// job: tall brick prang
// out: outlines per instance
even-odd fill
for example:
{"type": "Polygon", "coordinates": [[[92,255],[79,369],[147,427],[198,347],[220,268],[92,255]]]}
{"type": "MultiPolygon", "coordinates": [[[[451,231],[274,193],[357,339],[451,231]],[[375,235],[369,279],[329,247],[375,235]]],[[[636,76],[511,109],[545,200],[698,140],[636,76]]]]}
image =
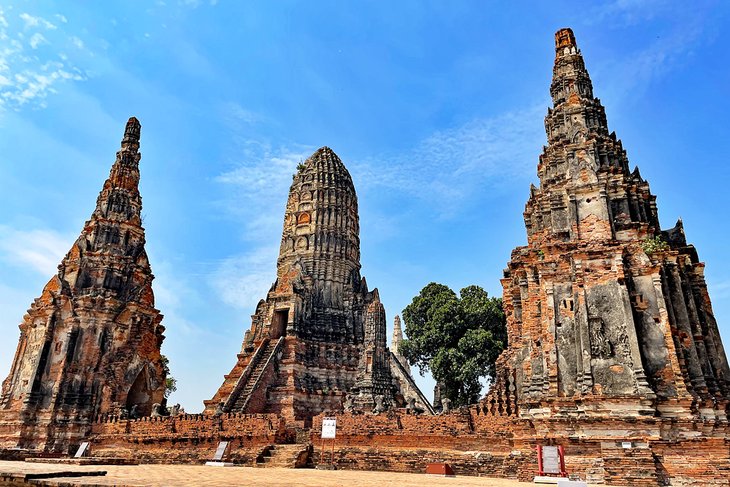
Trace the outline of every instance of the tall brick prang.
{"type": "Polygon", "coordinates": [[[593,97],[593,87],[572,31],[564,28],[556,33],[556,54],[550,90],[553,102],[544,121],[548,142],[538,163],[539,188],[532,186],[524,214],[529,245],[514,250],[503,280],[503,301],[508,320],[509,348],[499,360],[497,389],[514,391],[521,417],[598,414],[725,419],[730,398],[730,372],[703,275],[703,267],[693,246],[686,243],[681,220],[672,230],[660,230],[655,197],[637,169],[630,170],[626,152],[616,134],[608,130],[605,111],[599,99],[593,97]]]}
{"type": "Polygon", "coordinates": [[[140,124],[136,118],[129,118],[115,162],[99,196],[93,214],[39,297],[32,304],[20,325],[20,339],[10,373],[3,383],[0,401],[0,437],[1,445],[34,448],[63,449],[80,440],[89,430],[91,421],[98,415],[134,409],[141,415],[150,415],[154,403],[160,403],[164,398],[165,374],[160,353],[163,336],[162,315],[154,306],[154,297],[151,285],[154,277],[145,251],[145,234],[141,219],[142,202],[138,187],[140,154],[139,150],[140,124]]]}
{"type": "Polygon", "coordinates": [[[358,202],[351,176],[338,156],[329,147],[322,147],[301,164],[293,179],[286,207],[276,279],[265,299],[260,301],[252,318],[252,327],[245,334],[242,349],[236,364],[212,399],[205,402],[207,412],[279,413],[288,420],[309,422],[313,416],[325,411],[340,411],[348,401],[347,396],[357,383],[358,406],[368,409],[378,402],[388,408],[403,403],[404,397],[391,388],[390,352],[385,345],[385,316],[376,289],[371,292],[361,274],[358,202]],[[371,357],[370,370],[366,370],[367,356],[371,357]]]}

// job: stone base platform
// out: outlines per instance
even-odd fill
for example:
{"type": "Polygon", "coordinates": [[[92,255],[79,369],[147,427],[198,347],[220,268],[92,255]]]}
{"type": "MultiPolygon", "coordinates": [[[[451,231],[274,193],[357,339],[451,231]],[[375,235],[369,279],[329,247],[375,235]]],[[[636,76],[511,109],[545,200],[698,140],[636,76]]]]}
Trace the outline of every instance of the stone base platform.
{"type": "MultiPolygon", "coordinates": [[[[78,487],[230,487],[246,486],[255,487],[337,487],[345,485],[356,485],[360,487],[381,487],[392,485],[403,487],[508,487],[528,487],[534,484],[505,479],[496,479],[481,477],[470,477],[448,478],[409,473],[389,472],[349,471],[344,470],[326,471],[311,469],[268,468],[264,469],[247,467],[229,468],[212,468],[201,465],[160,465],[144,464],[137,466],[108,466],[106,476],[65,478],[53,477],[31,480],[26,476],[41,474],[52,475],[59,470],[57,466],[22,462],[0,461],[0,486],[6,477],[16,482],[11,486],[78,487]]],[[[95,468],[87,466],[69,466],[63,470],[87,473],[95,468]]]]}
{"type": "Polygon", "coordinates": [[[24,462],[35,463],[53,464],[74,465],[139,465],[139,461],[132,458],[97,457],[69,458],[55,458],[34,457],[30,458],[26,458],[24,462]]]}

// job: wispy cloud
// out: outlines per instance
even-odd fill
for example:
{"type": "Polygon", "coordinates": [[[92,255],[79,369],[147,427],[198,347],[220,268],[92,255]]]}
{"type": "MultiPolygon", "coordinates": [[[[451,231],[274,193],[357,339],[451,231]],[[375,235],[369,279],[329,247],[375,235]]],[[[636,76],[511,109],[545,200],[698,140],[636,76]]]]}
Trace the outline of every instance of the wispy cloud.
{"type": "Polygon", "coordinates": [[[24,12],[19,15],[19,17],[24,23],[26,29],[37,27],[41,27],[49,30],[53,30],[57,28],[57,26],[49,21],[41,17],[34,16],[24,12]]]}
{"type": "Polygon", "coordinates": [[[221,203],[229,214],[241,219],[244,223],[247,239],[254,238],[258,235],[269,236],[273,230],[281,224],[281,215],[274,217],[272,208],[283,210],[288,190],[298,163],[306,159],[314,149],[300,147],[276,149],[267,144],[254,141],[246,141],[242,148],[243,162],[233,169],[218,176],[215,180],[233,188],[232,197],[221,203]]]}
{"type": "Polygon", "coordinates": [[[227,214],[243,224],[243,239],[250,243],[248,252],[231,256],[220,263],[210,276],[210,284],[219,294],[226,303],[236,307],[250,309],[264,296],[275,277],[275,266],[284,207],[296,165],[308,157],[314,149],[301,147],[276,149],[265,143],[253,141],[240,140],[238,148],[243,155],[243,160],[234,168],[217,177],[216,181],[228,187],[230,196],[219,203],[227,214]]]}
{"type": "MultiPolygon", "coordinates": [[[[530,108],[472,121],[463,125],[436,132],[422,140],[410,150],[398,153],[379,155],[357,161],[346,161],[359,191],[383,189],[430,201],[440,216],[449,217],[466,200],[511,178],[532,174],[537,154],[545,137],[540,121],[546,108],[541,104],[530,108]]],[[[275,277],[275,267],[285,202],[296,165],[307,158],[315,148],[290,144],[283,148],[274,148],[269,144],[241,138],[237,141],[236,152],[244,155],[235,167],[215,178],[218,182],[228,186],[229,197],[220,203],[231,217],[241,221],[244,231],[243,238],[249,242],[250,252],[225,259],[211,275],[210,282],[226,302],[234,306],[250,309],[264,296],[275,277]]],[[[381,226],[379,233],[392,236],[399,225],[397,217],[389,214],[384,220],[376,223],[381,226]]],[[[247,111],[238,120],[247,124],[247,111]]]]}
{"type": "Polygon", "coordinates": [[[29,41],[29,43],[32,49],[37,49],[39,45],[48,43],[47,39],[40,33],[36,31],[31,37],[29,41]]]}
{"type": "Polygon", "coordinates": [[[202,5],[206,4],[210,6],[215,6],[218,4],[218,0],[206,0],[208,1],[200,0],[179,0],[179,4],[183,6],[193,8],[197,8],[202,5]]]}
{"type": "Polygon", "coordinates": [[[589,23],[612,24],[621,29],[642,29],[647,22],[654,22],[658,25],[656,38],[652,42],[635,44],[614,61],[600,66],[597,74],[606,73],[606,77],[612,80],[612,85],[608,87],[608,95],[614,99],[641,96],[651,83],[688,62],[696,49],[713,41],[722,28],[724,19],[728,16],[717,9],[719,3],[713,0],[703,0],[695,2],[675,2],[667,0],[616,0],[607,4],[595,7],[588,17],[592,19],[589,23]]]}
{"type": "Polygon", "coordinates": [[[486,118],[475,119],[465,124],[433,133],[410,150],[401,153],[380,155],[351,165],[352,173],[359,185],[388,187],[437,204],[433,205],[444,215],[448,215],[468,198],[509,179],[533,173],[536,158],[545,137],[540,121],[546,109],[547,104],[536,104],[535,106],[486,118]]]}
{"type": "Polygon", "coordinates": [[[266,294],[276,277],[275,264],[279,249],[278,245],[258,246],[251,252],[225,259],[211,277],[211,283],[222,300],[233,307],[252,310],[260,299],[264,298],[266,294]]]}
{"type": "Polygon", "coordinates": [[[708,283],[708,289],[711,296],[713,300],[725,300],[730,299],[730,280],[723,280],[725,281],[713,282],[708,283]]]}
{"type": "MultiPolygon", "coordinates": [[[[31,104],[38,107],[45,107],[45,100],[49,94],[55,93],[60,83],[71,80],[77,81],[86,79],[86,73],[70,57],[65,51],[69,46],[78,50],[83,48],[83,42],[75,36],[71,36],[47,19],[24,12],[16,16],[9,16],[0,6],[0,40],[3,44],[0,48],[0,108],[11,108],[16,110],[23,106],[31,104]]],[[[64,25],[68,20],[62,15],[58,14],[54,18],[64,25]]]]}
{"type": "Polygon", "coordinates": [[[6,225],[0,225],[0,259],[13,266],[30,268],[45,276],[49,277],[55,274],[57,266],[71,247],[74,237],[69,235],[64,235],[52,230],[46,229],[18,230],[6,225]]]}

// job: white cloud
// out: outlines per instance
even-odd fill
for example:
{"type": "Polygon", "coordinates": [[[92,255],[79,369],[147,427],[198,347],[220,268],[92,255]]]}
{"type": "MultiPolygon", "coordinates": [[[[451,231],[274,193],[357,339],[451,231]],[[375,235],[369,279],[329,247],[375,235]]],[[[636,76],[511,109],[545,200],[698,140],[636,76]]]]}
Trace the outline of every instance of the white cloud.
{"type": "Polygon", "coordinates": [[[57,28],[56,25],[41,17],[33,16],[27,13],[21,13],[19,16],[21,20],[23,20],[26,29],[36,27],[42,27],[49,30],[53,30],[57,28]]]}
{"type": "Polygon", "coordinates": [[[277,244],[257,247],[249,253],[225,259],[211,277],[211,284],[224,302],[236,308],[253,310],[260,299],[265,298],[267,292],[276,278],[276,261],[279,249],[277,244]]]}
{"type": "Polygon", "coordinates": [[[231,256],[219,263],[210,276],[210,284],[219,294],[225,302],[238,308],[251,309],[266,293],[275,278],[278,245],[285,203],[296,165],[307,158],[314,150],[306,149],[272,149],[269,145],[250,141],[240,141],[245,160],[234,169],[217,177],[218,182],[230,186],[233,190],[232,196],[221,203],[229,215],[242,222],[246,238],[250,241],[250,252],[231,256]]]}
{"type": "MultiPolygon", "coordinates": [[[[540,121],[545,109],[543,104],[531,108],[473,121],[458,127],[436,132],[406,152],[375,157],[364,161],[346,161],[358,188],[379,187],[406,193],[411,196],[429,200],[438,213],[448,216],[468,197],[484,192],[485,188],[505,180],[534,171],[534,162],[545,135],[540,121]]],[[[231,170],[217,177],[217,181],[229,186],[233,194],[221,203],[228,214],[241,222],[251,249],[248,253],[231,256],[220,263],[210,277],[210,282],[225,302],[238,308],[252,309],[265,295],[275,278],[276,260],[286,198],[296,165],[314,152],[312,146],[274,149],[268,144],[233,136],[237,153],[242,153],[244,160],[231,170]]],[[[242,110],[243,116],[235,116],[236,110],[228,110],[235,133],[245,132],[248,111],[242,110]]],[[[376,222],[383,234],[392,233],[399,223],[391,216],[385,221],[376,222]]]]}
{"type": "Polygon", "coordinates": [[[643,96],[644,91],[656,80],[686,63],[698,48],[713,41],[724,27],[722,23],[724,15],[717,12],[718,2],[702,0],[695,2],[675,2],[667,0],[616,0],[594,8],[588,13],[589,25],[601,24],[624,30],[628,29],[645,31],[647,23],[652,22],[656,23],[656,40],[637,43],[635,48],[622,51],[615,60],[598,66],[592,72],[598,76],[602,75],[610,81],[611,85],[602,90],[606,99],[634,98],[643,96]]]}
{"type": "Polygon", "coordinates": [[[261,121],[261,116],[258,114],[243,107],[237,103],[230,103],[223,109],[223,116],[228,118],[230,122],[234,122],[239,121],[249,125],[261,121]]]}
{"type": "Polygon", "coordinates": [[[7,28],[9,25],[4,13],[4,11],[1,6],[0,9],[0,27],[5,28],[7,28]]]}
{"type": "Polygon", "coordinates": [[[36,31],[31,37],[29,41],[29,45],[30,45],[32,49],[37,49],[39,45],[48,43],[47,39],[40,33],[36,31]]]}
{"type": "Polygon", "coordinates": [[[708,284],[708,288],[710,295],[713,300],[723,300],[730,299],[730,280],[726,280],[722,281],[716,282],[711,282],[708,284]]]}
{"type": "MultiPolygon", "coordinates": [[[[84,47],[83,41],[77,37],[68,34],[46,19],[26,13],[10,18],[0,8],[0,85],[0,110],[7,108],[17,110],[26,105],[41,107],[45,106],[45,101],[48,95],[56,92],[59,85],[68,80],[81,80],[86,79],[85,73],[62,49],[73,45],[80,49],[84,47]],[[22,22],[23,26],[13,25],[13,20],[22,22]]],[[[56,16],[63,24],[66,19],[62,16],[56,16]]],[[[84,55],[91,54],[85,51],[84,55]]]]}
{"type": "Polygon", "coordinates": [[[69,39],[73,45],[79,49],[84,49],[85,46],[83,41],[81,39],[76,36],[70,36],[69,39]]]}
{"type": "Polygon", "coordinates": [[[71,247],[75,237],[64,235],[48,229],[18,230],[6,225],[0,225],[0,259],[15,267],[29,268],[49,278],[57,272],[57,266],[71,247]]]}
{"type": "Polygon", "coordinates": [[[483,194],[486,187],[493,187],[506,179],[532,173],[539,149],[545,140],[544,130],[540,121],[546,109],[547,102],[525,109],[474,120],[462,125],[436,132],[424,139],[410,150],[401,153],[380,155],[368,160],[355,162],[349,165],[358,186],[383,186],[407,193],[413,196],[431,201],[437,212],[447,215],[475,193],[483,194]]]}

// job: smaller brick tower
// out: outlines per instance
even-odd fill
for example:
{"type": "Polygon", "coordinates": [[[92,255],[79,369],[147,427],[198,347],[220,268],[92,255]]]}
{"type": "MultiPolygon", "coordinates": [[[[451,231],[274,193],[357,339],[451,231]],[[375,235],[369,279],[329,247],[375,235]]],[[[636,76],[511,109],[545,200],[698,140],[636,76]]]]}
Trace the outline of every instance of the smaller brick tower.
{"type": "Polygon", "coordinates": [[[139,149],[140,125],[136,118],[130,118],[110,173],[97,200],[96,208],[76,241],[39,297],[32,304],[20,325],[20,339],[10,373],[3,383],[0,398],[0,446],[56,450],[61,451],[78,442],[87,434],[90,422],[99,414],[118,412],[119,408],[136,409],[140,415],[149,415],[154,404],[163,401],[165,378],[160,352],[164,328],[161,324],[162,316],[154,306],[153,277],[145,249],[145,234],[140,217],[142,202],[138,187],[140,154],[139,149]]]}

